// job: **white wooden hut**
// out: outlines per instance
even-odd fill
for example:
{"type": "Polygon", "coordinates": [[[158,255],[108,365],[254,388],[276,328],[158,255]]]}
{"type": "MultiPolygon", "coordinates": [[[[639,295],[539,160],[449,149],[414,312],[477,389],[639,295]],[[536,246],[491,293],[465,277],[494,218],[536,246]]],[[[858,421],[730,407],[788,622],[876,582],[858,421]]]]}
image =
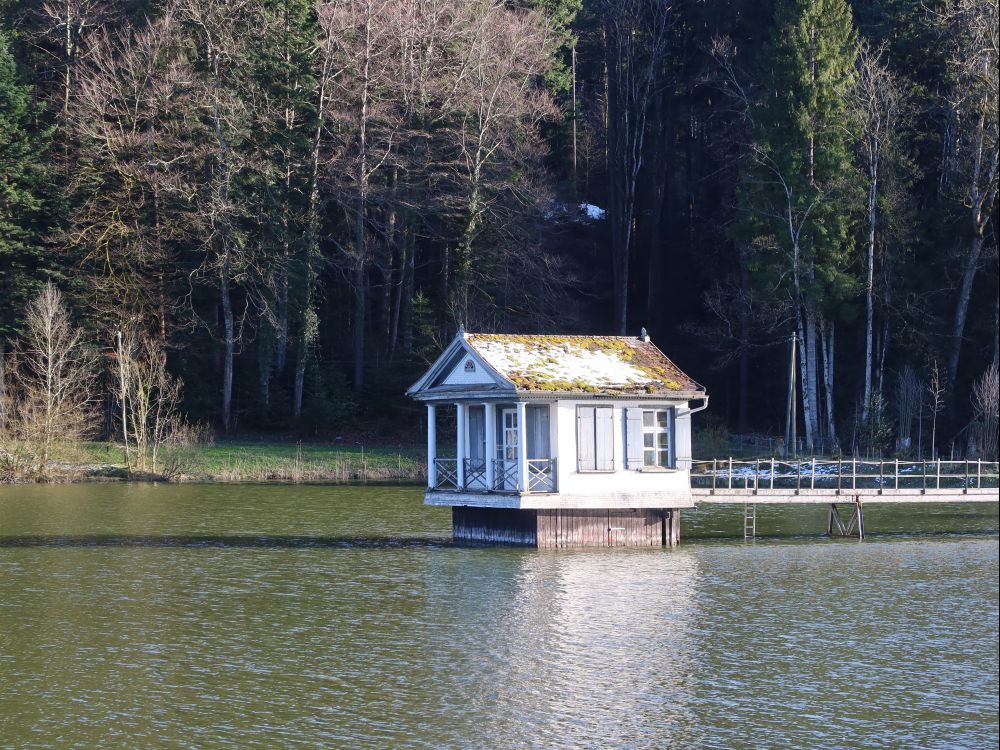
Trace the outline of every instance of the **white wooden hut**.
{"type": "Polygon", "coordinates": [[[679,541],[679,509],[694,505],[690,489],[691,414],[708,406],[705,389],[685,374],[644,335],[637,337],[478,334],[461,331],[407,394],[427,404],[428,482],[425,504],[453,507],[453,534],[459,540],[540,546],[673,545],[679,541]],[[453,407],[454,452],[438,451],[438,426],[441,407],[453,407]]]}

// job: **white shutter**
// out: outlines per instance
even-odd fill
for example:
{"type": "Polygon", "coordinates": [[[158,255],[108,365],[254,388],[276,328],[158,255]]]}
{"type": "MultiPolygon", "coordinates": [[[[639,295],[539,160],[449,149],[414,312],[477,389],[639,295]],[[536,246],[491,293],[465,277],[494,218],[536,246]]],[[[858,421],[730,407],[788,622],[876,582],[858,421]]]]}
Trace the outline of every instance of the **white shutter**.
{"type": "Polygon", "coordinates": [[[577,412],[577,447],[578,471],[592,471],[596,469],[595,456],[595,433],[594,428],[595,420],[594,407],[578,407],[577,412]]]}
{"type": "Polygon", "coordinates": [[[609,407],[595,408],[595,455],[596,471],[614,471],[614,465],[613,409],[609,407]]]}
{"type": "Polygon", "coordinates": [[[677,415],[676,409],[671,409],[672,419],[672,429],[671,440],[673,448],[676,467],[682,469],[690,469],[692,463],[691,412],[686,410],[677,415]]]}
{"type": "Polygon", "coordinates": [[[642,409],[636,408],[625,409],[626,417],[626,428],[625,432],[626,448],[626,468],[633,470],[641,468],[644,464],[643,447],[643,436],[642,409]]]}

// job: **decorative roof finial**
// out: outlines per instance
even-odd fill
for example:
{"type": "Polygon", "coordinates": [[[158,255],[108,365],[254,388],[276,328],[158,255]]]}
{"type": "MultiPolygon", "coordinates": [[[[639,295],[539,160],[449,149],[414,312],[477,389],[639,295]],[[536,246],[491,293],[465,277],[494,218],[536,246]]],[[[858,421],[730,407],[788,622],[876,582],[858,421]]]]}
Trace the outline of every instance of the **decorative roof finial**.
{"type": "Polygon", "coordinates": [[[646,328],[642,326],[639,339],[644,342],[649,342],[649,337],[646,328]]]}
{"type": "Polygon", "coordinates": [[[465,337],[465,332],[464,323],[460,321],[457,333],[458,337],[459,336],[465,337]]]}

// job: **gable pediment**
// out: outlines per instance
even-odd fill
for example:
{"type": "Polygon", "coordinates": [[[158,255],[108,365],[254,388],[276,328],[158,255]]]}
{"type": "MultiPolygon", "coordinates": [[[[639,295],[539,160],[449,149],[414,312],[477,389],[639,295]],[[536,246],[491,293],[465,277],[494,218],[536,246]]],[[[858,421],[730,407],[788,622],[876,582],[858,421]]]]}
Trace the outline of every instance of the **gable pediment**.
{"type": "Polygon", "coordinates": [[[459,335],[431,367],[422,379],[407,391],[412,395],[434,391],[440,394],[453,389],[460,391],[484,389],[489,390],[497,389],[510,390],[514,386],[485,361],[465,340],[464,335],[459,335]]]}
{"type": "Polygon", "coordinates": [[[481,363],[477,362],[470,353],[462,351],[443,373],[443,376],[434,385],[494,385],[496,381],[481,363]]]}

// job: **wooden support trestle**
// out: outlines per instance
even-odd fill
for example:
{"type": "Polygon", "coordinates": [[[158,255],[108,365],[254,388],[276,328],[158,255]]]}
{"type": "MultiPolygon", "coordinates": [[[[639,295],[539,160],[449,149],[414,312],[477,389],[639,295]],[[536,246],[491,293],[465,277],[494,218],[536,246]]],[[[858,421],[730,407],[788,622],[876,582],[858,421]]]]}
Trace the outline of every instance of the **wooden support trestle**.
{"type": "Polygon", "coordinates": [[[827,536],[851,537],[856,533],[859,540],[863,540],[865,535],[864,528],[863,505],[860,498],[855,498],[848,522],[845,524],[840,514],[837,502],[829,505],[827,536]]]}

